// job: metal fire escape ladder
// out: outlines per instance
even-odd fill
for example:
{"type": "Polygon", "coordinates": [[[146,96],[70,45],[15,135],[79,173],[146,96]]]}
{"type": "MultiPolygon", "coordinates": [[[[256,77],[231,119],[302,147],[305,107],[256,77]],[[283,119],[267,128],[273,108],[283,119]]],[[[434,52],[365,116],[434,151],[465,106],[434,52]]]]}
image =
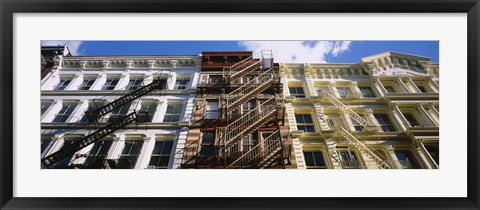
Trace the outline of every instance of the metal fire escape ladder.
{"type": "Polygon", "coordinates": [[[283,149],[282,143],[282,139],[280,134],[280,130],[277,130],[267,137],[260,143],[255,146],[241,156],[226,167],[227,168],[242,168],[252,166],[261,166],[265,163],[270,161],[275,158],[279,151],[283,149]]]}
{"type": "Polygon", "coordinates": [[[240,105],[255,97],[258,94],[265,90],[271,86],[274,80],[274,76],[276,72],[277,68],[272,68],[267,70],[261,74],[251,80],[247,83],[241,86],[228,94],[224,97],[226,100],[226,105],[228,105],[226,109],[227,112],[231,111],[240,105]]]}
{"type": "Polygon", "coordinates": [[[374,160],[382,169],[391,169],[392,167],[386,162],[379,157],[373,152],[369,149],[366,146],[347,130],[343,127],[342,126],[338,126],[337,133],[341,135],[354,145],[362,152],[363,152],[368,156],[374,160]]]}
{"type": "MultiPolygon", "coordinates": [[[[336,123],[336,129],[337,133],[344,137],[361,151],[365,153],[368,157],[373,158],[376,163],[383,169],[388,169],[392,168],[390,165],[379,157],[369,149],[360,141],[352,134],[338,123],[336,123]]],[[[331,103],[345,114],[349,115],[350,117],[362,126],[363,126],[365,130],[370,131],[376,131],[377,127],[359,115],[328,92],[323,92],[323,98],[327,101],[331,103]]]]}
{"type": "Polygon", "coordinates": [[[145,95],[155,90],[160,89],[158,90],[165,89],[166,87],[166,81],[164,80],[154,80],[153,82],[147,85],[133,91],[128,94],[121,97],[95,110],[85,112],[86,116],[90,123],[95,121],[100,117],[110,112],[139,98],[144,95],[145,95]]]}
{"type": "Polygon", "coordinates": [[[350,116],[350,117],[361,125],[366,129],[377,129],[377,127],[359,115],[354,111],[344,104],[334,96],[327,92],[323,92],[323,99],[331,103],[337,108],[345,114],[351,115],[350,116]]]}
{"type": "Polygon", "coordinates": [[[229,83],[247,74],[255,69],[259,68],[260,66],[261,61],[253,59],[253,56],[251,56],[229,67],[224,67],[223,72],[224,74],[224,78],[227,78],[227,83],[229,83]]]}
{"type": "Polygon", "coordinates": [[[228,147],[234,142],[238,141],[243,136],[252,132],[259,127],[268,122],[268,120],[274,117],[276,112],[276,98],[271,98],[267,100],[238,119],[226,126],[224,130],[224,134],[220,140],[220,144],[228,147]]]}
{"type": "Polygon", "coordinates": [[[98,140],[103,138],[117,130],[135,121],[136,119],[136,114],[137,113],[133,112],[121,118],[114,122],[108,124],[104,127],[84,137],[72,145],[68,147],[63,148],[50,155],[46,157],[41,160],[42,168],[48,168],[57,162],[65,158],[75,154],[79,150],[84,148],[98,140]]]}

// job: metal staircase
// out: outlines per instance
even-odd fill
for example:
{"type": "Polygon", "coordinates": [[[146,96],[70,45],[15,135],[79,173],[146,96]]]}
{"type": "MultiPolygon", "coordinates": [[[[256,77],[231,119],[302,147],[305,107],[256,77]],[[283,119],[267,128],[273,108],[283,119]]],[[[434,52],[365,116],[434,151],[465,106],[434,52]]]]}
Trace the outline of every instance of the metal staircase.
{"type": "MultiPolygon", "coordinates": [[[[359,140],[355,136],[342,126],[343,123],[337,123],[333,123],[336,133],[340,135],[346,139],[358,149],[361,153],[366,155],[369,158],[374,160],[380,168],[385,169],[391,169],[392,167],[385,161],[369,149],[359,140]]],[[[324,100],[331,103],[343,113],[343,114],[348,115],[359,124],[363,127],[365,131],[374,132],[378,130],[377,126],[374,125],[359,115],[328,92],[323,92],[322,95],[324,100]]],[[[338,155],[332,143],[326,144],[329,148],[329,152],[332,152],[332,157],[335,161],[339,161],[338,155]]],[[[319,116],[322,118],[324,116],[319,116]]]]}
{"type": "Polygon", "coordinates": [[[248,101],[253,98],[258,94],[272,86],[274,80],[274,76],[278,75],[278,68],[270,68],[251,80],[247,83],[243,85],[226,95],[222,96],[222,105],[226,107],[225,111],[229,112],[236,108],[240,105],[248,101]]]}
{"type": "Polygon", "coordinates": [[[229,83],[236,80],[236,79],[240,78],[245,75],[254,70],[260,68],[261,61],[256,59],[253,59],[253,56],[251,56],[229,67],[224,67],[223,72],[223,73],[224,78],[227,78],[226,82],[229,83]]]}
{"type": "Polygon", "coordinates": [[[374,125],[359,115],[354,111],[344,104],[334,96],[327,92],[323,92],[322,95],[324,100],[331,103],[332,104],[341,111],[345,114],[350,115],[350,117],[364,127],[365,130],[373,131],[377,131],[377,126],[374,125]]]}
{"type": "Polygon", "coordinates": [[[258,144],[228,165],[226,168],[247,168],[251,167],[258,168],[263,168],[267,167],[272,164],[276,160],[285,157],[285,153],[289,154],[289,143],[284,136],[281,136],[280,131],[281,130],[277,130],[271,134],[258,144]],[[282,153],[285,149],[287,151],[282,153]]]}
{"type": "Polygon", "coordinates": [[[238,119],[221,129],[216,129],[221,132],[221,137],[218,143],[221,147],[228,148],[234,143],[240,140],[243,136],[251,133],[271,120],[276,116],[275,114],[277,113],[276,98],[271,98],[267,100],[238,119]]]}
{"type": "Polygon", "coordinates": [[[89,122],[93,122],[95,121],[102,116],[108,113],[141,97],[142,96],[147,94],[155,90],[160,89],[158,90],[165,89],[166,87],[167,81],[165,80],[154,80],[153,82],[147,85],[137,89],[133,91],[128,94],[121,97],[95,110],[85,112],[85,116],[86,115],[89,122]]]}
{"type": "MultiPolygon", "coordinates": [[[[137,120],[138,114],[139,113],[133,112],[131,113],[119,118],[96,131],[82,138],[74,144],[61,149],[54,153],[46,157],[41,160],[42,168],[48,168],[57,162],[62,160],[67,157],[72,156],[76,152],[101,139],[112,133],[137,120]]],[[[103,116],[128,104],[146,94],[158,89],[162,89],[166,88],[167,80],[154,80],[152,83],[132,91],[127,94],[111,102],[92,111],[86,111],[85,114],[87,116],[88,122],[84,127],[88,127],[89,125],[96,124],[98,120],[103,116]]]]}
{"type": "Polygon", "coordinates": [[[70,146],[61,149],[52,154],[47,156],[41,160],[42,168],[48,168],[57,162],[62,160],[67,157],[74,155],[74,153],[103,138],[117,130],[120,129],[136,120],[136,114],[137,113],[133,112],[119,119],[92,133],[84,137],[70,146]]]}
{"type": "Polygon", "coordinates": [[[380,168],[385,169],[390,169],[392,168],[387,162],[383,160],[379,157],[373,152],[369,149],[360,141],[346,129],[340,126],[338,130],[337,128],[337,133],[344,137],[346,139],[356,147],[358,148],[361,153],[363,153],[368,157],[374,160],[380,168]]]}

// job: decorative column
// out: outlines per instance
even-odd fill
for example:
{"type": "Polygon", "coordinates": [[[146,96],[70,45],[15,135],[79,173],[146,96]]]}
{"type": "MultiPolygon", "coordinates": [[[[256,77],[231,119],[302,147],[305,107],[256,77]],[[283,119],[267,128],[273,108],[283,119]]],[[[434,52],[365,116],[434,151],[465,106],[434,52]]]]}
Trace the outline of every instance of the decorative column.
{"type": "Polygon", "coordinates": [[[405,90],[407,94],[408,93],[410,92],[408,88],[403,82],[401,78],[402,77],[397,76],[396,78],[395,76],[395,79],[399,85],[399,86],[403,88],[404,92],[405,90]]]}
{"type": "Polygon", "coordinates": [[[332,92],[332,93],[336,98],[340,98],[340,96],[336,87],[336,83],[334,81],[330,81],[329,85],[330,85],[332,92]]]}
{"type": "Polygon", "coordinates": [[[437,126],[438,128],[438,124],[428,115],[427,111],[426,111],[421,103],[418,103],[416,104],[420,113],[420,115],[423,115],[424,117],[424,118],[428,119],[428,124],[431,126],[437,126]]]}
{"type": "Polygon", "coordinates": [[[411,127],[409,122],[408,121],[402,113],[397,104],[398,103],[391,103],[391,107],[393,111],[394,116],[398,119],[401,119],[398,121],[402,122],[400,124],[402,128],[403,131],[407,130],[405,129],[411,127]]]}
{"type": "Polygon", "coordinates": [[[407,77],[408,84],[409,82],[410,84],[413,88],[414,88],[415,92],[419,93],[423,93],[422,92],[416,85],[411,78],[412,77],[407,77]]]}
{"type": "Polygon", "coordinates": [[[380,94],[381,97],[384,97],[388,92],[385,88],[381,82],[378,77],[373,77],[374,82],[374,86],[380,94]]]}
{"type": "Polygon", "coordinates": [[[439,91],[439,86],[433,79],[433,78],[429,76],[428,78],[427,76],[427,80],[430,84],[430,87],[436,92],[438,93],[439,91]]]}

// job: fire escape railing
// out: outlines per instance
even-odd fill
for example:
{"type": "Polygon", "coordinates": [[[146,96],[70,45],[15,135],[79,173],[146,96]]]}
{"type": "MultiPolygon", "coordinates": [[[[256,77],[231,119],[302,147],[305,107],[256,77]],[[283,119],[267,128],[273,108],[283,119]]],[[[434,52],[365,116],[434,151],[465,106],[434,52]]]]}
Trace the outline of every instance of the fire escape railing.
{"type": "Polygon", "coordinates": [[[224,103],[227,107],[226,112],[230,111],[235,108],[239,105],[247,101],[257,94],[265,90],[272,85],[272,83],[274,80],[274,76],[278,74],[278,68],[272,68],[267,70],[243,85],[226,95],[222,97],[226,99],[224,103]]]}
{"type": "Polygon", "coordinates": [[[137,89],[133,91],[128,94],[121,97],[95,110],[85,112],[86,116],[90,123],[94,121],[100,117],[122,106],[127,104],[152,91],[158,89],[162,89],[166,88],[167,81],[163,80],[154,80],[153,82],[147,85],[137,89]]]}
{"type": "Polygon", "coordinates": [[[61,149],[57,151],[52,154],[47,156],[41,160],[42,168],[48,168],[57,162],[63,159],[72,155],[76,152],[84,148],[98,140],[131,123],[136,120],[136,114],[137,113],[133,112],[119,119],[114,122],[108,124],[104,127],[84,137],[70,146],[61,149]]]}
{"type": "Polygon", "coordinates": [[[344,113],[348,114],[354,120],[364,127],[366,129],[372,127],[376,127],[368,121],[359,115],[354,111],[344,104],[334,96],[327,92],[323,92],[323,98],[327,101],[331,103],[337,108],[344,113]]]}
{"type": "MultiPolygon", "coordinates": [[[[386,169],[391,169],[392,167],[388,163],[378,156],[368,148],[359,140],[351,133],[343,127],[343,123],[338,121],[333,124],[337,133],[344,137],[346,139],[362,152],[364,152],[368,157],[373,159],[381,168],[386,169]]],[[[372,131],[376,131],[378,128],[367,120],[362,117],[328,92],[323,92],[323,96],[324,100],[328,101],[345,114],[347,114],[354,120],[366,129],[372,131]]]]}
{"type": "Polygon", "coordinates": [[[359,149],[360,151],[365,152],[365,154],[374,160],[381,168],[386,169],[391,169],[392,167],[385,161],[379,157],[372,151],[367,147],[353,135],[347,130],[343,127],[339,126],[337,130],[337,132],[345,138],[351,143],[359,149]]]}
{"type": "Polygon", "coordinates": [[[226,167],[227,168],[239,167],[252,166],[259,166],[263,162],[267,161],[267,159],[273,157],[278,152],[283,149],[282,138],[280,134],[280,130],[277,130],[274,132],[241,156],[226,167]]]}
{"type": "Polygon", "coordinates": [[[223,71],[224,77],[224,78],[228,78],[226,83],[229,83],[237,79],[251,71],[260,67],[256,65],[259,65],[261,61],[253,59],[253,56],[251,56],[229,67],[224,67],[223,71]]]}
{"type": "Polygon", "coordinates": [[[276,109],[276,98],[270,98],[264,102],[241,117],[228,125],[224,128],[223,133],[224,133],[221,138],[219,144],[223,145],[228,147],[231,143],[239,139],[241,136],[260,123],[262,123],[262,120],[275,113],[276,109]]]}
{"type": "MultiPolygon", "coordinates": [[[[41,160],[42,168],[48,168],[57,162],[67,157],[72,155],[76,152],[85,147],[116,131],[137,120],[138,115],[135,111],[112,122],[79,140],[78,142],[74,144],[61,149],[58,151],[46,157],[41,160]]],[[[113,111],[125,105],[154,90],[166,88],[166,80],[156,80],[151,83],[133,91],[93,111],[86,111],[85,114],[87,116],[88,122],[84,127],[86,127],[90,124],[97,123],[97,120],[108,113],[113,111]]]]}

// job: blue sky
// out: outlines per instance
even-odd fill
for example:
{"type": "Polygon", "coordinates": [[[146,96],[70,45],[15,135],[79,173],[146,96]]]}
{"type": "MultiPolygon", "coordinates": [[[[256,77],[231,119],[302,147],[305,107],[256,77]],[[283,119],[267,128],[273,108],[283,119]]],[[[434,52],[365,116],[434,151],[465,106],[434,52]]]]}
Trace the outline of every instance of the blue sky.
{"type": "Polygon", "coordinates": [[[42,45],[46,45],[67,44],[70,50],[77,56],[96,56],[119,55],[193,55],[201,53],[203,51],[249,51],[258,52],[261,50],[272,50],[276,62],[293,62],[300,63],[304,62],[335,63],[358,63],[362,57],[388,51],[392,51],[423,56],[432,58],[432,62],[439,62],[439,41],[42,41],[42,45]]]}

